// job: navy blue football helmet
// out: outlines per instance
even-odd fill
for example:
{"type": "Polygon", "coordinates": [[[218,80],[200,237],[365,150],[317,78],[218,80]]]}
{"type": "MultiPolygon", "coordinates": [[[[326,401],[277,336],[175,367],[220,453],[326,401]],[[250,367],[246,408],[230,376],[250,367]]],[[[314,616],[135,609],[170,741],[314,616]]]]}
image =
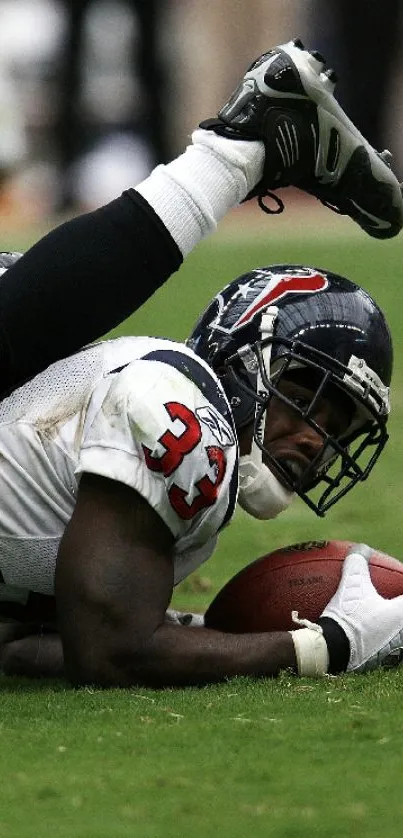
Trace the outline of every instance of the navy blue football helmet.
{"type": "Polygon", "coordinates": [[[231,281],[208,305],[188,339],[188,345],[210,364],[220,378],[232,409],[237,430],[254,422],[254,442],[265,455],[265,460],[288,488],[299,495],[320,517],[357,483],[367,478],[388,439],[386,424],[390,409],[389,395],[393,358],[391,335],[383,313],[369,294],[350,280],[322,269],[298,265],[274,265],[254,270],[231,281]],[[274,395],[285,402],[323,437],[322,448],[301,475],[295,476],[289,468],[275,459],[263,445],[263,434],[266,411],[274,395]],[[351,417],[347,431],[337,438],[330,435],[316,423],[313,417],[317,400],[325,393],[349,405],[351,417]],[[283,395],[280,388],[281,381],[301,369],[313,392],[311,404],[303,409],[283,395]]]}

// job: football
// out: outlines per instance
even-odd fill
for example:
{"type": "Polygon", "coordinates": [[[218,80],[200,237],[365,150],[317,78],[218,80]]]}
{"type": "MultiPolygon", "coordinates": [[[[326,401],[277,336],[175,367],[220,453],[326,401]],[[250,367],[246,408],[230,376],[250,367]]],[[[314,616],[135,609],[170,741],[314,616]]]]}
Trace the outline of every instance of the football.
{"type": "MultiPolygon", "coordinates": [[[[237,633],[290,630],[296,627],[292,620],[291,611],[298,611],[300,618],[316,621],[337,589],[341,576],[343,562],[353,542],[335,540],[306,542],[279,549],[260,558],[245,567],[222,588],[210,605],[205,615],[205,625],[216,630],[237,633]]],[[[380,594],[388,599],[403,593],[403,563],[373,548],[370,560],[370,572],[373,583],[380,594]]]]}

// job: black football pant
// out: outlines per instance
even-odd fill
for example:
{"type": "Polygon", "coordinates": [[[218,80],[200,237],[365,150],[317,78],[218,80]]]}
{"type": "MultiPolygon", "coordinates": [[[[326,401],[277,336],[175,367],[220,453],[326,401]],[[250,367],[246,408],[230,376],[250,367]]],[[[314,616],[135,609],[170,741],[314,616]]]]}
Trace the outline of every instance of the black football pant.
{"type": "Polygon", "coordinates": [[[97,339],[119,324],[138,308],[180,267],[182,256],[176,244],[157,215],[138,193],[131,189],[106,206],[62,224],[29,249],[0,279],[0,397],[59,359],[76,351],[87,343],[97,339]]]}

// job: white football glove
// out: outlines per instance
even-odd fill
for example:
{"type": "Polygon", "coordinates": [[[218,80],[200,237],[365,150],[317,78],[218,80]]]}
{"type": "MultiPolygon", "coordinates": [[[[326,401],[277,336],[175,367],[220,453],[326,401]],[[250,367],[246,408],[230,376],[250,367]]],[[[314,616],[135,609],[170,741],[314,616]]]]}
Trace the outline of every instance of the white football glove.
{"type": "MultiPolygon", "coordinates": [[[[337,591],[324,610],[321,616],[335,621],[345,633],[350,645],[350,654],[346,672],[367,672],[380,666],[399,663],[403,656],[403,595],[389,600],[383,598],[376,590],[370,578],[369,561],[373,550],[365,544],[356,544],[350,550],[343,564],[342,576],[337,591]]],[[[297,613],[293,612],[293,620],[304,628],[291,632],[295,649],[299,674],[308,676],[323,675],[328,671],[329,661],[328,651],[321,626],[299,619],[297,613]]]]}
{"type": "Polygon", "coordinates": [[[369,561],[373,549],[364,544],[357,544],[352,547],[344,562],[341,580],[338,589],[321,616],[335,620],[344,631],[350,643],[350,655],[347,671],[364,672],[377,668],[394,654],[398,657],[403,646],[403,596],[385,600],[376,590],[370,578],[369,561]]]}

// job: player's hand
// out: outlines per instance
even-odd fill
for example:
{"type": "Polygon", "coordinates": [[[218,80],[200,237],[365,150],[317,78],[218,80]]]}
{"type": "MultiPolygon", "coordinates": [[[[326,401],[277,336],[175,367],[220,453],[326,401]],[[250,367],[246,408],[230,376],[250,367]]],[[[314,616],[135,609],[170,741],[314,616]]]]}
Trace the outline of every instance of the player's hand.
{"type": "Polygon", "coordinates": [[[351,549],[344,562],[341,580],[338,589],[321,616],[334,620],[344,631],[350,645],[350,655],[346,671],[365,672],[389,663],[394,659],[396,663],[401,660],[403,651],[403,596],[385,600],[376,590],[371,580],[368,562],[372,551],[366,544],[356,544],[351,549]]]}

